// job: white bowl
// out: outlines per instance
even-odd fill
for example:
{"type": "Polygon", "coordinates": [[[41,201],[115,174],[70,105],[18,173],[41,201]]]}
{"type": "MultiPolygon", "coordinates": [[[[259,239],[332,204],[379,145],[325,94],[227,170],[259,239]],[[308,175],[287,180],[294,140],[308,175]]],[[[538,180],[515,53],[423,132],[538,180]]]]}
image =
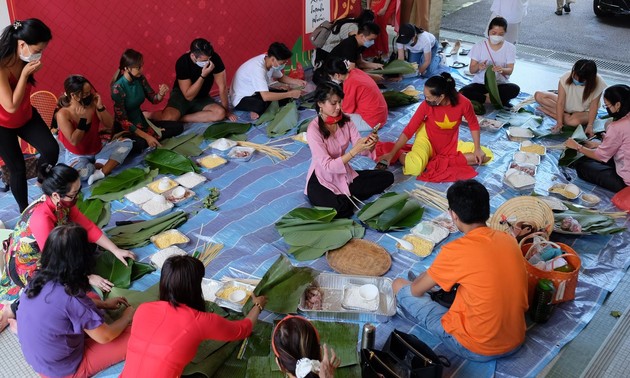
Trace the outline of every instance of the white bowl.
{"type": "Polygon", "coordinates": [[[165,191],[169,189],[170,187],[170,181],[168,177],[165,177],[161,179],[158,184],[158,189],[162,191],[165,191]]]}
{"type": "Polygon", "coordinates": [[[247,295],[247,293],[243,290],[236,290],[229,295],[229,301],[237,303],[243,300],[247,295]]]}
{"type": "Polygon", "coordinates": [[[587,194],[583,193],[581,197],[582,201],[589,206],[594,206],[598,204],[601,200],[598,196],[591,194],[587,194]]]}
{"type": "Polygon", "coordinates": [[[174,198],[178,199],[182,198],[186,195],[186,191],[183,187],[179,186],[172,190],[171,194],[173,197],[174,198]]]}
{"type": "Polygon", "coordinates": [[[364,284],[366,285],[362,285],[359,289],[359,294],[363,300],[367,301],[371,301],[377,298],[379,294],[379,291],[376,285],[370,284],[364,284]]]}

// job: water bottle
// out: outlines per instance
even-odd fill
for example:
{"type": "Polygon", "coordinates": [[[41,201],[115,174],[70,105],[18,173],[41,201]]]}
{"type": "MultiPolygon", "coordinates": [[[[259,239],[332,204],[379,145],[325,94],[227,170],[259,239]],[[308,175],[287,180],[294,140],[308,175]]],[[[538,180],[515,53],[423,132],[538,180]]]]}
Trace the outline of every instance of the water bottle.
{"type": "Polygon", "coordinates": [[[551,280],[545,279],[540,279],[537,284],[536,287],[532,305],[530,307],[530,315],[533,321],[537,323],[544,323],[548,321],[555,306],[551,303],[554,295],[555,289],[551,280]]]}
{"type": "Polygon", "coordinates": [[[361,344],[361,349],[373,349],[375,344],[375,331],[376,329],[374,325],[370,323],[366,323],[363,327],[362,331],[361,344]]]}

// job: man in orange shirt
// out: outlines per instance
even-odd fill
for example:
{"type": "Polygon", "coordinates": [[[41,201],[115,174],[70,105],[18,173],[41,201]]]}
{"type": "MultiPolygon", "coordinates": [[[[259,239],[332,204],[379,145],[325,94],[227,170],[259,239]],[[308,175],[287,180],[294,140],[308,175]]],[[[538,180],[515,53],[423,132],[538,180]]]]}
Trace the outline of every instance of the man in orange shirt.
{"type": "Polygon", "coordinates": [[[483,362],[506,356],[518,350],[525,338],[526,325],[524,314],[528,307],[527,290],[527,274],[520,249],[514,238],[506,233],[489,228],[485,225],[490,213],[489,195],[485,187],[475,180],[457,181],[447,191],[450,214],[455,224],[464,236],[443,246],[432,265],[412,282],[399,278],[394,281],[393,286],[401,313],[441,339],[443,343],[457,355],[470,360],[483,362]],[[436,285],[447,291],[451,290],[455,284],[459,284],[452,306],[448,309],[432,301],[426,293],[436,285]]]}

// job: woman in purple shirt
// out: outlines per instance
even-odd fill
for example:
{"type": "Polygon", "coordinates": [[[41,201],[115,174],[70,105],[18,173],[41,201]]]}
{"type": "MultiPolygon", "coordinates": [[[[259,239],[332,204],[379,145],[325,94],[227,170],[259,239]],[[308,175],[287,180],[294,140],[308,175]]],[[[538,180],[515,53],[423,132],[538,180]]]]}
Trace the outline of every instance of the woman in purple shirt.
{"type": "Polygon", "coordinates": [[[85,377],[90,376],[124,359],[130,334],[128,326],[131,322],[135,310],[127,302],[124,297],[109,298],[104,301],[92,298],[86,294],[91,289],[86,272],[90,272],[93,256],[87,237],[87,231],[75,223],[56,227],[47,238],[41,260],[41,267],[20,298],[20,305],[17,311],[20,326],[18,336],[25,359],[41,377],[85,377]],[[100,309],[115,309],[122,305],[127,306],[119,319],[110,324],[105,323],[100,309]]]}
{"type": "Polygon", "coordinates": [[[344,96],[342,89],[339,85],[333,82],[324,82],[318,86],[315,92],[316,109],[318,116],[309,125],[307,131],[308,144],[312,154],[312,159],[307,178],[305,193],[313,206],[329,207],[337,210],[337,217],[349,218],[353,215],[354,208],[358,208],[360,201],[382,192],[392,184],[394,180],[393,174],[385,170],[364,170],[356,171],[348,164],[358,154],[374,157],[374,150],[378,137],[374,132],[367,137],[361,137],[355,126],[341,110],[341,102],[344,96]],[[352,147],[348,150],[350,143],[352,147]]]}
{"type": "Polygon", "coordinates": [[[584,155],[574,164],[579,177],[584,180],[590,182],[614,192],[619,192],[630,184],[630,86],[619,84],[607,88],[604,92],[604,105],[608,113],[615,120],[608,125],[602,142],[588,141],[584,146],[579,144],[574,139],[567,139],[566,147],[576,150],[584,155]]]}

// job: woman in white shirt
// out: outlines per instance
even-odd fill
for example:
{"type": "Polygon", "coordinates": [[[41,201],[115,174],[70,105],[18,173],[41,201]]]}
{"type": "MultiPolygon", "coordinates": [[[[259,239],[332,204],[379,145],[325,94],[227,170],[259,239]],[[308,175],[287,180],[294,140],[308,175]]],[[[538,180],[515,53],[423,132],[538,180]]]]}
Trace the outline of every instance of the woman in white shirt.
{"type": "Polygon", "coordinates": [[[401,26],[398,36],[396,40],[396,44],[398,59],[405,60],[405,49],[408,53],[407,62],[418,63],[418,72],[420,76],[427,77],[431,77],[439,74],[439,67],[441,59],[438,53],[438,45],[436,37],[432,34],[421,29],[412,24],[408,23],[401,26]]]}
{"type": "Polygon", "coordinates": [[[547,115],[556,119],[556,124],[553,128],[552,132],[560,132],[564,125],[574,127],[581,125],[586,125],[585,132],[589,135],[593,135],[593,124],[597,114],[602,94],[607,85],[598,73],[595,61],[583,59],[577,61],[570,72],[565,73],[559,80],[557,95],[551,92],[536,92],[534,96],[539,105],[539,109],[547,115]]]}
{"type": "Polygon", "coordinates": [[[502,104],[507,107],[511,107],[510,100],[516,97],[520,92],[520,86],[509,82],[509,77],[512,73],[514,69],[515,59],[515,47],[512,43],[505,41],[505,36],[507,29],[507,21],[502,17],[495,17],[490,23],[488,29],[488,39],[481,41],[474,45],[470,52],[471,63],[470,64],[470,71],[474,76],[471,84],[467,85],[459,91],[470,100],[483,104],[489,101],[488,91],[485,84],[485,78],[486,70],[490,65],[495,74],[499,93],[502,104]]]}

